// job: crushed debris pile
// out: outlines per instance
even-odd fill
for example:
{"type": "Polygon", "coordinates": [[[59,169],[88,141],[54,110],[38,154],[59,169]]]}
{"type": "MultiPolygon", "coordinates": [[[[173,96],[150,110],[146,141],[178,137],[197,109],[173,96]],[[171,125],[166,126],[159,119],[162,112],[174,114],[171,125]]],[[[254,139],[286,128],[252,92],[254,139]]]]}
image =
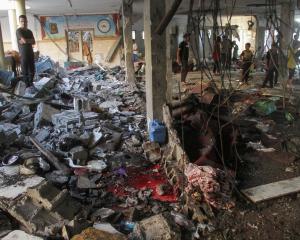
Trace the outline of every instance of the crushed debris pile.
{"type": "Polygon", "coordinates": [[[215,208],[218,209],[227,209],[231,208],[235,205],[231,200],[231,196],[233,185],[233,181],[228,175],[227,177],[225,172],[219,169],[208,166],[198,166],[194,164],[190,163],[185,170],[185,175],[187,176],[188,184],[186,190],[189,194],[193,195],[195,193],[195,189],[200,190],[203,195],[204,200],[215,208]]]}

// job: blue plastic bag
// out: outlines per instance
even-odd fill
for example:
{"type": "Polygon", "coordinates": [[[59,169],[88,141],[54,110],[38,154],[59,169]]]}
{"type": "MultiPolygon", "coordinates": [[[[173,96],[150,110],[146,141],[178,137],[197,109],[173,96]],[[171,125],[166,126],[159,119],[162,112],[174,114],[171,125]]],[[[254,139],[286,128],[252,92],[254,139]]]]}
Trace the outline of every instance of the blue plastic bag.
{"type": "Polygon", "coordinates": [[[149,135],[151,143],[152,142],[157,142],[161,144],[165,143],[166,141],[166,129],[165,125],[161,122],[157,120],[154,120],[150,122],[149,131],[149,135]]]}

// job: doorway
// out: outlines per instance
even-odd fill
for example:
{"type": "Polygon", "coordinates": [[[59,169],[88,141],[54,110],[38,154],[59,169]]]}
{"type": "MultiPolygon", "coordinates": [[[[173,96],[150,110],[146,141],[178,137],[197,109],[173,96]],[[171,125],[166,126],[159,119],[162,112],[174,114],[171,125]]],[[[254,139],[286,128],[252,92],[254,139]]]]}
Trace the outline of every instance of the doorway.
{"type": "Polygon", "coordinates": [[[70,30],[67,32],[68,56],[70,61],[90,61],[89,57],[90,58],[92,54],[93,48],[94,33],[93,30],[70,30]]]}

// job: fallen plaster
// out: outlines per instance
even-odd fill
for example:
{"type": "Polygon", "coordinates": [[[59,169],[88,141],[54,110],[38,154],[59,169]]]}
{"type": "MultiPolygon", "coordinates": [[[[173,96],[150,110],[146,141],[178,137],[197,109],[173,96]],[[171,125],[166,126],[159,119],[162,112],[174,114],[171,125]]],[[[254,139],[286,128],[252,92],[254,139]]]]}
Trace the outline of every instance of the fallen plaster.
{"type": "Polygon", "coordinates": [[[13,199],[14,199],[23,194],[27,191],[28,188],[34,187],[40,184],[44,179],[44,178],[37,176],[34,176],[27,178],[12,185],[6,186],[0,186],[0,198],[13,199]]]}

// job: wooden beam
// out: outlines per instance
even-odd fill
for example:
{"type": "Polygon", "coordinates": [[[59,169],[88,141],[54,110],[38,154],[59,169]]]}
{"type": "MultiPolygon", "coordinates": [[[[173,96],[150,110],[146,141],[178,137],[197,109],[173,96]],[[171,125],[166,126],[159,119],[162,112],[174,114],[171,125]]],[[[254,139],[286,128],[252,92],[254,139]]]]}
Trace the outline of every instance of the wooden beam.
{"type": "Polygon", "coordinates": [[[180,5],[182,1],[183,0],[175,0],[172,6],[168,12],[164,17],[158,26],[155,31],[155,33],[161,35],[165,30],[168,25],[172,19],[180,5]]]}
{"type": "Polygon", "coordinates": [[[66,173],[67,175],[70,171],[70,170],[67,166],[60,162],[60,160],[49,151],[42,146],[34,137],[29,137],[30,140],[34,145],[47,159],[51,164],[52,165],[58,170],[60,170],[66,173]]]}
{"type": "Polygon", "coordinates": [[[242,193],[253,202],[255,203],[275,198],[279,197],[298,192],[300,191],[300,177],[297,177],[290,179],[276,182],[251,188],[243,190],[241,190],[242,193]]]}
{"type": "Polygon", "coordinates": [[[122,36],[119,36],[116,41],[115,41],[113,45],[110,49],[105,60],[107,62],[111,62],[113,57],[115,54],[115,53],[119,47],[122,41],[122,36]]]}

